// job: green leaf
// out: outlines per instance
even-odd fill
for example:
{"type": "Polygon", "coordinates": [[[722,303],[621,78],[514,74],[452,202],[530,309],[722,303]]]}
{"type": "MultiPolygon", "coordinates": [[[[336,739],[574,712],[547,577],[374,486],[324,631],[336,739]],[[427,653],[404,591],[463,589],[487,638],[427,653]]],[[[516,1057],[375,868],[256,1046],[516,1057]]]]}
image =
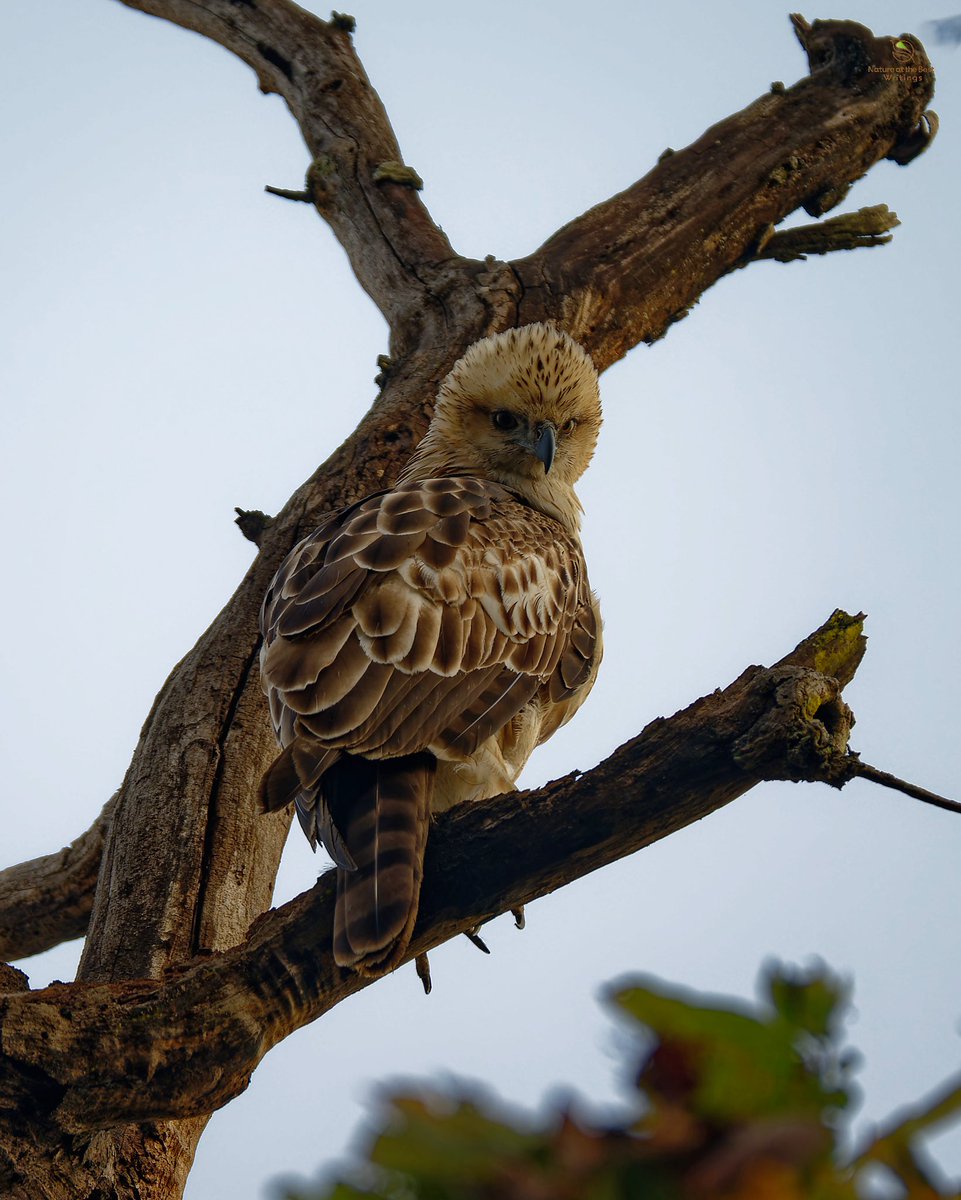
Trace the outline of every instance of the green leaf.
{"type": "Polygon", "coordinates": [[[828,1027],[831,991],[827,983],[810,983],[805,990],[771,971],[768,986],[777,990],[783,1009],[766,1016],[755,1016],[737,999],[702,996],[685,989],[670,989],[658,981],[638,980],[612,994],[615,1005],[653,1033],[658,1043],[638,1075],[638,1086],[650,1094],[656,1113],[659,1099],[672,1104],[682,1099],[694,1115],[721,1124],[747,1118],[786,1115],[820,1115],[827,1107],[843,1107],[848,1099],[834,1072],[821,1070],[830,1056],[805,1055],[811,1024],[828,1027]],[[785,1014],[796,1009],[795,1020],[785,1014]]]}
{"type": "Polygon", "coordinates": [[[795,1029],[805,1031],[818,1038],[832,1038],[838,1035],[841,1022],[850,1004],[850,985],[831,973],[823,964],[806,969],[792,967],[774,961],[764,964],[758,986],[762,997],[770,1002],[776,1012],[795,1029]]]}
{"type": "Polygon", "coordinates": [[[543,1143],[542,1136],[523,1131],[483,1111],[473,1099],[456,1100],[436,1094],[425,1093],[417,1096],[391,1096],[388,1101],[388,1129],[377,1138],[370,1155],[371,1162],[388,1170],[445,1183],[489,1178],[500,1159],[536,1156],[543,1143]]]}
{"type": "MultiPolygon", "coordinates": [[[[932,1200],[954,1194],[918,1156],[917,1140],[943,1121],[961,1116],[961,1075],[938,1094],[905,1111],[855,1159],[839,1166],[839,1111],[848,1102],[853,1058],[839,1043],[850,987],[821,965],[801,969],[769,964],[761,975],[762,1006],[697,993],[640,976],[608,992],[609,999],[632,1023],[640,1065],[635,1072],[640,1114],[613,1125],[595,1125],[563,1108],[541,1118],[511,1110],[475,1086],[384,1095],[368,1153],[318,1195],[317,1200],[576,1200],[689,1200],[693,1197],[723,1196],[729,1200],[859,1200],[866,1170],[882,1171],[899,1200],[932,1200]]],[[[621,1039],[629,1058],[633,1043],[621,1039]]]]}

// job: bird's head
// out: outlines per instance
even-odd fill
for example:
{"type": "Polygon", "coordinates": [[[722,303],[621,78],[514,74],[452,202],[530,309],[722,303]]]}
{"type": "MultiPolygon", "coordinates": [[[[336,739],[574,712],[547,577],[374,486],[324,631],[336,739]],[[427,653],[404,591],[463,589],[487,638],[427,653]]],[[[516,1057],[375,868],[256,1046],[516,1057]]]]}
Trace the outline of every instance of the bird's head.
{"type": "Polygon", "coordinates": [[[538,508],[577,528],[580,508],[572,490],[593,456],[601,423],[597,373],[589,356],[570,336],[551,325],[533,324],[487,337],[472,345],[441,384],[430,428],[404,474],[404,478],[470,473],[513,489],[538,508]]]}

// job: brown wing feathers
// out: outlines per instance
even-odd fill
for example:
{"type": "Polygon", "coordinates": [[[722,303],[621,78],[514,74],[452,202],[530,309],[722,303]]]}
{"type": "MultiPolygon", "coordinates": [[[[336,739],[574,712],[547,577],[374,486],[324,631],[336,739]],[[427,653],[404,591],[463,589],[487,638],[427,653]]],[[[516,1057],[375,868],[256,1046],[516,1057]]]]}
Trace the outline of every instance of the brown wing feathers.
{"type": "Polygon", "coordinates": [[[562,702],[590,675],[596,633],[590,589],[579,585],[577,540],[497,483],[455,476],[404,485],[368,498],[330,520],[295,549],[278,573],[263,607],[262,673],[283,752],[265,776],[260,795],[265,809],[279,808],[294,799],[310,841],[322,840],[339,864],[334,950],[337,963],[374,974],[391,968],[403,956],[415,919],[437,758],[465,759],[512,721],[538,695],[562,702]]]}
{"type": "Polygon", "coordinates": [[[338,865],[334,950],[336,962],[371,974],[390,969],[403,959],[416,917],[430,811],[495,794],[512,786],[532,750],[570,717],[592,686],[600,657],[600,618],[587,581],[578,534],[581,508],[573,489],[593,455],[601,420],[596,369],[584,349],[553,325],[534,324],[492,335],[473,344],[440,386],[430,427],[395,486],[336,513],[292,551],[275,576],[261,612],[263,682],[282,752],[262,781],[261,802],[271,810],[293,801],[311,844],[322,841],[338,865]]]}

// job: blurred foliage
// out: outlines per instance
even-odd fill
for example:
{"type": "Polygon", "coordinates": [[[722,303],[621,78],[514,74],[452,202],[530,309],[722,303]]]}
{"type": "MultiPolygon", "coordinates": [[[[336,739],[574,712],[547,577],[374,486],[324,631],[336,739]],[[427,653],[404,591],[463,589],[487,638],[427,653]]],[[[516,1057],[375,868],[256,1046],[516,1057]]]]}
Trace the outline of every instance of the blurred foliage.
{"type": "Polygon", "coordinates": [[[858,1056],[842,1047],[842,1025],[849,1003],[848,987],[822,966],[803,971],[773,965],[762,973],[760,1005],[694,994],[642,977],[609,988],[606,999],[629,1025],[621,1046],[631,1085],[631,1111],[616,1125],[592,1123],[569,1109],[538,1119],[511,1113],[472,1090],[400,1092],[385,1095],[365,1157],[317,1192],[287,1192],[288,1200],[704,1200],[924,1200],[960,1194],[935,1177],[918,1153],[917,1136],[961,1113],[961,1076],[933,1098],[896,1117],[854,1155],[842,1151],[856,1093],[851,1078],[858,1056]]]}

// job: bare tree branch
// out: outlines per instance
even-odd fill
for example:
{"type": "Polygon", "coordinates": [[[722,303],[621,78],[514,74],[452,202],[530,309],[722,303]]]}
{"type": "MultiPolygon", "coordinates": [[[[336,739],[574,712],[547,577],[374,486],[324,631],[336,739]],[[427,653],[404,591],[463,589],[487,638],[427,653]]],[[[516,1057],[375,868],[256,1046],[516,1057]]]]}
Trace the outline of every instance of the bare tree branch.
{"type": "Polygon", "coordinates": [[[787,90],[780,87],[710,129],[687,149],[663,155],[657,166],[638,183],[569,223],[532,255],[513,264],[524,288],[519,324],[546,313],[588,347],[599,367],[606,367],[640,342],[655,342],[719,278],[750,256],[765,232],[799,207],[818,217],[841,201],[852,184],[884,157],[896,157],[923,137],[925,146],[933,134],[922,118],[933,93],[934,75],[920,45],[914,74],[895,71],[892,38],[875,38],[866,27],[851,22],[825,21],[806,28],[811,75],[787,90]]]}
{"type": "Polygon", "coordinates": [[[863,762],[859,759],[856,764],[855,774],[860,778],[900,792],[910,797],[946,811],[961,814],[961,803],[944,797],[863,762]]]}
{"type": "Polygon", "coordinates": [[[106,804],[92,826],[63,850],[0,870],[0,959],[20,958],[41,952],[66,940],[82,936],[86,930],[94,896],[104,842],[117,800],[116,793],[106,804]]]}
{"type": "Polygon", "coordinates": [[[907,163],[931,141],[937,124],[924,113],[933,91],[934,74],[919,42],[913,74],[898,72],[893,38],[876,38],[865,26],[843,21],[793,21],[813,73],[787,90],[780,84],[740,112],[712,127],[688,149],[667,155],[641,181],[565,226],[533,254],[512,264],[480,263],[457,256],[420,202],[411,172],[402,177],[384,167],[405,168],[385,111],[365,74],[342,22],[325,23],[285,0],[259,0],[256,7],[215,0],[121,0],[127,5],[202,32],[254,66],[263,88],[283,94],[314,158],[307,172],[307,190],[349,255],[355,274],[391,324],[394,354],[445,343],[452,325],[471,324],[474,339],[486,314],[491,329],[553,317],[589,350],[601,371],[638,343],[655,341],[716,280],[750,258],[768,230],[800,206],[818,217],[840,202],[853,182],[884,157],[907,163]]]}
{"type": "MultiPolygon", "coordinates": [[[[458,808],[436,820],[426,864],[422,907],[408,959],[503,912],[510,911],[666,836],[728,803],[764,779],[820,780],[840,786],[852,775],[847,742],[853,721],[836,680],[807,665],[819,658],[850,679],[863,654],[862,618],[838,613],[773,668],[750,667],[726,689],[712,693],[669,719],[658,719],[598,767],[551,783],[544,788],[458,808]]],[[[0,998],[0,1032],[6,1057],[5,1096],[16,1101],[19,1076],[36,1098],[39,1074],[49,1106],[30,1120],[54,1121],[73,1134],[128,1122],[200,1116],[227,1102],[245,1088],[252,1071],[271,1046],[371,982],[334,965],[330,950],[334,884],[329,873],[310,891],[256,921],[243,945],[168,972],[162,981],[53,986],[37,992],[13,991],[0,998]]]]}
{"type": "Polygon", "coordinates": [[[385,164],[402,165],[402,155],[386,113],[354,49],[349,24],[341,20],[324,21],[287,0],[257,0],[257,4],[240,4],[226,0],[121,0],[128,6],[194,30],[230,50],[255,70],[262,91],[280,93],[298,123],[311,157],[305,189],[343,246],[360,283],[387,319],[392,332],[392,352],[400,357],[424,340],[424,324],[444,326],[444,294],[465,288],[471,303],[476,302],[468,273],[460,265],[446,237],[430,217],[410,176],[382,170],[385,164]]]}
{"type": "Polygon", "coordinates": [[[821,255],[833,252],[887,244],[894,237],[890,231],[900,224],[897,214],[890,211],[885,203],[862,208],[853,213],[846,213],[817,224],[801,226],[778,232],[771,226],[762,237],[750,261],[770,259],[780,262],[803,260],[809,255],[821,255]]]}

